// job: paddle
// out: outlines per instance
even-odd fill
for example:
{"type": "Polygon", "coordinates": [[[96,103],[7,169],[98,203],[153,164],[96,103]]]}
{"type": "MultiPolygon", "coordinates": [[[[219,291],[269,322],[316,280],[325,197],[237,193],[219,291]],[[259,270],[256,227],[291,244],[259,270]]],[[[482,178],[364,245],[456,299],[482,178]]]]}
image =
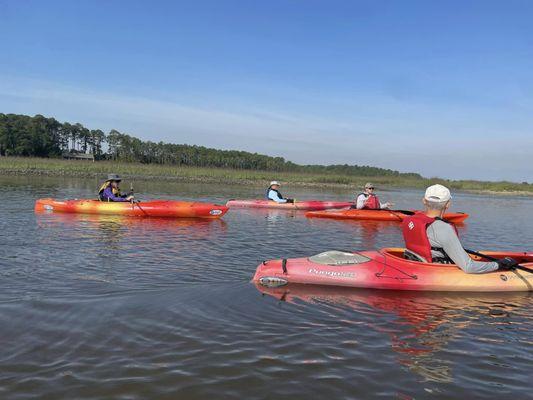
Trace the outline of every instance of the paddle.
{"type": "MultiPolygon", "coordinates": [[[[465,249],[466,252],[472,255],[478,256],[479,257],[484,258],[490,261],[498,261],[498,259],[485,254],[474,251],[473,250],[465,249]]],[[[514,268],[518,269],[531,273],[533,273],[533,269],[520,265],[518,265],[514,268]]]]}
{"type": "Polygon", "coordinates": [[[138,200],[132,200],[132,204],[135,206],[136,204],[137,206],[145,215],[146,216],[148,216],[148,214],[140,205],[140,201],[138,200]]]}
{"type": "Polygon", "coordinates": [[[390,210],[388,211],[401,213],[403,214],[408,215],[414,215],[415,213],[414,211],[404,210],[390,210]]]}
{"type": "Polygon", "coordinates": [[[402,220],[403,220],[403,217],[399,217],[398,214],[402,214],[404,215],[411,216],[415,214],[415,212],[406,210],[398,210],[382,209],[382,211],[388,211],[393,214],[395,215],[402,220]]]}
{"type": "Polygon", "coordinates": [[[382,209],[378,211],[387,211],[396,216],[399,220],[403,220],[403,217],[402,217],[397,214],[410,215],[408,216],[416,214],[412,211],[404,210],[394,210],[386,209],[382,209]]]}
{"type": "MultiPolygon", "coordinates": [[[[137,205],[140,210],[146,215],[144,216],[148,216],[148,215],[144,209],[140,206],[139,202],[141,201],[132,199],[131,201],[132,205],[133,206],[137,205]]],[[[132,195],[134,194],[133,183],[130,183],[130,194],[132,195]]]]}
{"type": "MultiPolygon", "coordinates": [[[[406,210],[390,210],[384,209],[381,211],[388,211],[395,215],[399,218],[403,220],[403,218],[399,217],[398,214],[399,213],[410,216],[415,215],[415,213],[414,211],[406,210]]],[[[455,222],[452,220],[447,220],[447,219],[443,217],[444,218],[440,218],[444,221],[455,225],[463,222],[455,222]]],[[[457,213],[460,214],[464,214],[462,213],[457,213]]]]}

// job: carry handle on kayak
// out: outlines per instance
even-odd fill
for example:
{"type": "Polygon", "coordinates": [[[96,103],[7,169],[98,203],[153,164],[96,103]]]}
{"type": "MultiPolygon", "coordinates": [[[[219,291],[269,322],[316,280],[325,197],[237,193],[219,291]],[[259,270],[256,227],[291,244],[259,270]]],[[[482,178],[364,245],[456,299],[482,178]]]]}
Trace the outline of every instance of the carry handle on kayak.
{"type": "Polygon", "coordinates": [[[282,259],[282,269],[284,274],[287,274],[287,269],[286,265],[287,263],[287,259],[282,259]]]}

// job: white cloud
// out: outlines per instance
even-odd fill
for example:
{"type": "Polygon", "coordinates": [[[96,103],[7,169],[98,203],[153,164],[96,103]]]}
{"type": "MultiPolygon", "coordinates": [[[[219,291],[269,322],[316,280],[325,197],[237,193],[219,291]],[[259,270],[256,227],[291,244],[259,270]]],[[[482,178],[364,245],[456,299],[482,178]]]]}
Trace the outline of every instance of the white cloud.
{"type": "MultiPolygon", "coordinates": [[[[533,180],[533,172],[529,158],[533,148],[533,136],[524,134],[530,117],[510,120],[509,116],[498,116],[479,124],[484,110],[452,108],[438,109],[424,104],[408,103],[385,97],[373,96],[357,96],[343,103],[343,110],[331,118],[325,117],[338,100],[323,99],[324,112],[304,114],[276,112],[259,108],[260,101],[247,107],[226,104],[223,111],[215,107],[204,108],[146,98],[113,94],[54,83],[9,77],[3,77],[0,81],[0,111],[25,114],[41,114],[54,117],[60,121],[80,122],[90,128],[115,129],[148,140],[195,144],[219,148],[245,150],[283,156],[293,161],[305,163],[348,163],[367,164],[408,171],[420,172],[427,176],[435,175],[458,178],[533,180]],[[502,138],[502,128],[508,129],[502,138]],[[510,141],[509,137],[517,138],[516,142],[510,141]]],[[[303,99],[301,109],[305,109],[305,99],[303,99]]]]}

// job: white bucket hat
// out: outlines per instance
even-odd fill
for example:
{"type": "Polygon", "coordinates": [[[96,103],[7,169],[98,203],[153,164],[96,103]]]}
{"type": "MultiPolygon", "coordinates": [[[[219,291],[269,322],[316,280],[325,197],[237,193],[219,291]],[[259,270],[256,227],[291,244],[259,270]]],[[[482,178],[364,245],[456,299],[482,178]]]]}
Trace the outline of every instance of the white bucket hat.
{"type": "Polygon", "coordinates": [[[271,181],[270,184],[270,186],[276,185],[281,186],[279,182],[277,181],[271,181]]]}
{"type": "Polygon", "coordinates": [[[449,201],[452,197],[449,189],[441,184],[436,184],[431,186],[426,189],[424,197],[427,201],[438,202],[445,202],[449,201]]]}

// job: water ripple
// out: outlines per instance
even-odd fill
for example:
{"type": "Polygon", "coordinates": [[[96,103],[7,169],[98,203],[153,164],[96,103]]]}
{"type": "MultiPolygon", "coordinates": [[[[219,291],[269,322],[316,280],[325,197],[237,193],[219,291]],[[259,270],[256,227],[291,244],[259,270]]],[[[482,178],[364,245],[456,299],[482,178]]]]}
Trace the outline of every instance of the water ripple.
{"type": "MultiPolygon", "coordinates": [[[[402,244],[397,224],[355,223],[306,219],[302,214],[251,210],[233,210],[220,221],[133,220],[124,218],[33,214],[33,199],[40,197],[91,196],[97,182],[41,179],[37,181],[1,178],[0,199],[6,212],[0,216],[0,335],[3,345],[0,351],[0,397],[18,400],[36,398],[118,399],[293,398],[468,398],[529,398],[533,316],[529,294],[422,294],[291,286],[277,289],[256,288],[249,281],[258,263],[264,259],[305,256],[331,249],[365,249],[402,244]]],[[[460,194],[454,196],[455,206],[471,213],[471,221],[459,230],[468,247],[524,250],[533,240],[533,200],[521,198],[492,198],[460,194]]],[[[256,188],[207,185],[169,184],[162,188],[139,183],[135,186],[148,197],[218,200],[233,197],[251,197],[256,188]]],[[[421,197],[418,192],[390,192],[383,195],[395,199],[399,207],[407,208],[421,197]]],[[[302,190],[295,191],[295,197],[341,198],[351,193],[302,190]]]]}

